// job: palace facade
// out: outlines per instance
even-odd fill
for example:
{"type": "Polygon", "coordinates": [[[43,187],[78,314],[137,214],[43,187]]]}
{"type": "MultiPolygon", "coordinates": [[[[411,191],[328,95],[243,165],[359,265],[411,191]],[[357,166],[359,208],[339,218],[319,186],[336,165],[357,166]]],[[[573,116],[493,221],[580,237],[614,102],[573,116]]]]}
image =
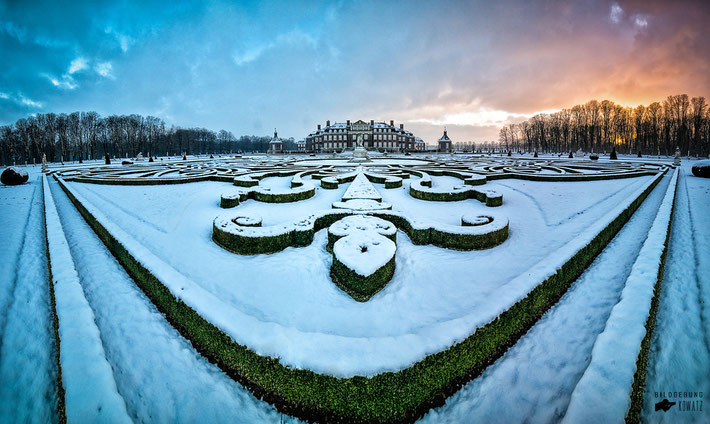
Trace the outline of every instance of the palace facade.
{"type": "Polygon", "coordinates": [[[319,124],[316,131],[308,135],[305,140],[307,151],[316,152],[338,152],[356,147],[358,136],[362,134],[363,145],[366,149],[393,152],[415,151],[423,147],[423,143],[417,143],[414,134],[404,129],[403,123],[396,127],[392,119],[389,123],[372,121],[367,122],[360,120],[353,122],[348,120],[344,123],[340,123],[327,121],[324,128],[319,124]]]}

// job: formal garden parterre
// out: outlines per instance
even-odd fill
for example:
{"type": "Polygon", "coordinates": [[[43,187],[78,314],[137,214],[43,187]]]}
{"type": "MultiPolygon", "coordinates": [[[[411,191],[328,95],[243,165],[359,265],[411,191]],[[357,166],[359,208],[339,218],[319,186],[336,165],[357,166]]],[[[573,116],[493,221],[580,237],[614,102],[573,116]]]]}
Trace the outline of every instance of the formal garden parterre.
{"type": "Polygon", "coordinates": [[[108,167],[81,167],[55,170],[54,177],[98,235],[169,322],[211,361],[258,396],[287,413],[307,420],[393,422],[411,422],[442,402],[499,357],[557,301],[668,172],[665,164],[637,162],[594,162],[550,159],[532,160],[454,156],[444,159],[438,157],[378,158],[367,164],[353,164],[346,158],[228,158],[108,167]],[[358,228],[356,235],[337,232],[344,226],[358,228]]]}

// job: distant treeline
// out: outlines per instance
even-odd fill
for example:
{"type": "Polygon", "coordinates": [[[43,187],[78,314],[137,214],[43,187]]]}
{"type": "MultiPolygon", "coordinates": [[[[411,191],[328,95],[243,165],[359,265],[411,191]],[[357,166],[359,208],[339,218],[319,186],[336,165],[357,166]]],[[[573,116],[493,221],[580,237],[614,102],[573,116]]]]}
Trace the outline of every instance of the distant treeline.
{"type": "MultiPolygon", "coordinates": [[[[153,116],[129,115],[112,115],[102,118],[97,112],[75,112],[68,114],[57,114],[53,113],[39,114],[20,119],[12,125],[0,126],[0,159],[3,165],[31,163],[40,163],[44,152],[49,162],[66,161],[78,161],[103,157],[107,153],[112,157],[132,157],[141,152],[145,156],[151,155],[155,156],[189,154],[221,154],[241,152],[266,152],[271,136],[245,136],[235,137],[231,132],[223,130],[216,132],[202,128],[167,127],[162,120],[153,116]]],[[[284,139],[284,150],[296,150],[294,139],[284,139]]]]}
{"type": "Polygon", "coordinates": [[[648,106],[624,107],[607,100],[600,102],[595,100],[550,114],[539,114],[524,122],[503,127],[500,131],[499,141],[502,148],[518,151],[563,152],[581,150],[588,152],[610,152],[614,146],[618,152],[668,155],[673,154],[678,146],[683,155],[707,156],[710,149],[710,111],[704,97],[689,97],[684,94],[671,96],[662,102],[654,102],[648,106]]]}

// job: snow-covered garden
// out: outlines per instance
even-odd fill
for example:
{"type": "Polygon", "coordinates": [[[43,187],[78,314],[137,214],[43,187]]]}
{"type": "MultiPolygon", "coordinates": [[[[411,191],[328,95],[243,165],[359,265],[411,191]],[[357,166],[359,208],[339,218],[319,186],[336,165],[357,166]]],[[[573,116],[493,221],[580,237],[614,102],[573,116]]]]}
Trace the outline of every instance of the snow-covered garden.
{"type": "MultiPolygon", "coordinates": [[[[554,422],[653,420],[657,392],[678,389],[710,392],[710,328],[707,250],[710,245],[710,179],[693,176],[691,160],[676,168],[670,160],[623,158],[617,161],[554,157],[457,155],[374,156],[369,162],[354,162],[346,155],[294,155],[169,159],[110,165],[94,163],[28,168],[29,182],[0,189],[6,243],[0,245],[3,281],[0,291],[0,377],[0,410],[10,421],[135,422],[415,421],[554,422]],[[675,339],[682,332],[684,350],[675,339]],[[680,310],[688,317],[679,324],[680,310]]],[[[700,422],[710,418],[705,410],[690,417],[700,422]]]]}

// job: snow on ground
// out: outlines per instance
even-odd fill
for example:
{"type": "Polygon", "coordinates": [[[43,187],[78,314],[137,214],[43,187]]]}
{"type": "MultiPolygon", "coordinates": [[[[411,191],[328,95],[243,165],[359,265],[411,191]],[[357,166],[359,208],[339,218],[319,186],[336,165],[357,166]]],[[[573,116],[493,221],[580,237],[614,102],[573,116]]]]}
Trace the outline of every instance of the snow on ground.
{"type": "Polygon", "coordinates": [[[617,302],[624,284],[658,209],[670,179],[667,175],[617,235],[573,285],[557,304],[550,309],[510,350],[477,378],[448,400],[445,406],[432,411],[421,421],[426,422],[550,423],[559,421],[564,414],[570,399],[570,395],[589,363],[592,349],[597,335],[603,331],[611,310],[617,302]]]}
{"type": "Polygon", "coordinates": [[[56,379],[55,352],[45,250],[44,224],[41,179],[35,166],[29,170],[30,178],[28,184],[12,187],[0,186],[0,220],[3,226],[3,241],[0,245],[0,265],[2,298],[0,338],[0,387],[0,422],[51,423],[56,422],[56,379]]]}
{"type": "Polygon", "coordinates": [[[46,177],[43,177],[43,185],[48,248],[50,268],[55,296],[60,346],[60,364],[62,371],[62,384],[65,390],[66,417],[68,422],[130,423],[124,400],[118,392],[111,367],[106,358],[100,332],[96,326],[94,314],[85,297],[63,228],[46,177]]]}
{"type": "Polygon", "coordinates": [[[603,332],[598,336],[595,342],[590,363],[574,390],[563,423],[570,423],[598,421],[610,423],[623,423],[630,406],[630,399],[636,366],[641,349],[642,342],[647,332],[645,326],[647,322],[662,261],[674,202],[678,173],[676,169],[645,241],[637,256],[626,282],[619,301],[612,310],[603,332]]]}
{"type": "MultiPolygon", "coordinates": [[[[395,275],[390,283],[367,303],[356,302],[329,281],[331,255],[325,250],[326,234],[319,231],[310,247],[290,248],[272,255],[239,256],[220,248],[210,239],[213,218],[224,211],[218,207],[219,195],[229,185],[209,182],[167,186],[102,186],[69,182],[90,208],[99,211],[110,230],[131,249],[147,248],[157,267],[174,276],[175,269],[188,279],[179,283],[163,279],[192,305],[211,298],[220,305],[197,310],[240,342],[261,353],[280,357],[285,364],[340,376],[375,373],[402,368],[471,334],[476,327],[491,320],[557,268],[563,259],[583,246],[650,181],[649,177],[589,183],[526,183],[524,194],[509,180],[507,186],[489,184],[504,195],[504,204],[495,210],[510,218],[510,238],[500,246],[485,251],[461,252],[427,246],[414,246],[403,233],[398,234],[395,275]],[[567,194],[558,199],[570,215],[558,226],[549,226],[550,218],[527,194],[541,194],[551,190],[567,194]],[[181,290],[184,286],[197,283],[193,290],[181,290]]],[[[488,209],[475,199],[458,202],[428,202],[410,198],[405,189],[387,189],[377,187],[385,200],[414,217],[421,215],[443,223],[459,224],[463,213],[483,213],[488,209]]],[[[304,215],[315,209],[327,209],[345,191],[345,184],[335,190],[319,190],[314,198],[290,204],[267,204],[249,200],[235,209],[238,213],[261,215],[265,226],[304,215]]]]}
{"type": "Polygon", "coordinates": [[[172,423],[177,422],[242,422],[247,423],[277,421],[281,416],[269,405],[260,401],[197,353],[187,341],[171,326],[137,287],[83,219],[57,184],[53,182],[51,188],[87,300],[94,312],[107,358],[113,370],[118,390],[124,399],[131,418],[136,422],[172,423]]]}
{"type": "Polygon", "coordinates": [[[41,184],[37,183],[35,175],[28,183],[16,186],[8,186],[0,184],[0,221],[3,225],[3,241],[0,246],[0,281],[4,282],[0,286],[0,339],[2,339],[8,309],[11,303],[18,269],[18,262],[28,228],[28,223],[31,207],[37,190],[41,191],[41,184]]]}
{"type": "Polygon", "coordinates": [[[657,321],[651,346],[642,418],[646,422],[672,423],[683,422],[705,423],[710,422],[710,404],[707,397],[710,392],[710,216],[707,209],[710,202],[710,179],[694,177],[690,170],[693,163],[684,162],[680,170],[678,191],[664,278],[662,285],[657,321]],[[680,402],[703,400],[703,411],[680,411],[680,402]],[[678,403],[667,412],[655,411],[654,404],[664,399],[678,403]],[[673,392],[703,392],[703,398],[674,396],[673,392]]]}

